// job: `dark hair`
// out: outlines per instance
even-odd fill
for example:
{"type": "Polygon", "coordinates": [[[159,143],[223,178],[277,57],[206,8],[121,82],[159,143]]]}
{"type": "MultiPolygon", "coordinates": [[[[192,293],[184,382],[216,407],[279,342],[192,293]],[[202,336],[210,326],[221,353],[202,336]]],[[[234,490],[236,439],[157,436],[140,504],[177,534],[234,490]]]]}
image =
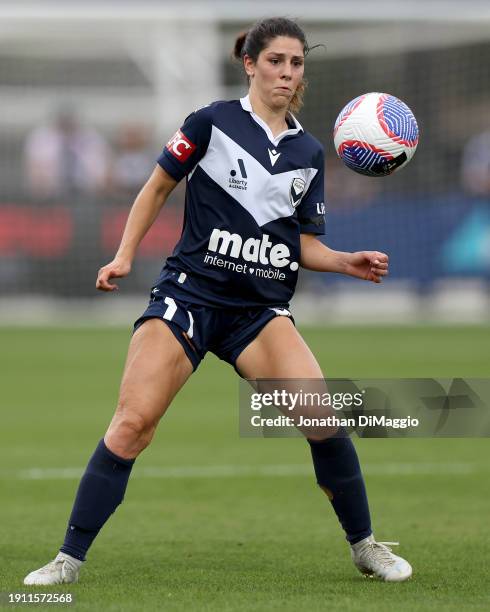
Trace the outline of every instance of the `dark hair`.
{"type": "MultiPolygon", "coordinates": [[[[290,19],[282,17],[275,17],[261,20],[255,23],[249,30],[238,35],[236,39],[233,52],[233,56],[238,60],[243,61],[244,56],[248,55],[255,63],[261,51],[275,38],[279,36],[284,36],[297,39],[303,46],[304,55],[306,56],[310,50],[304,32],[296,22],[290,19]]],[[[303,96],[307,81],[303,80],[299,85],[290,103],[289,107],[293,112],[297,112],[301,109],[303,102],[303,96]]]]}

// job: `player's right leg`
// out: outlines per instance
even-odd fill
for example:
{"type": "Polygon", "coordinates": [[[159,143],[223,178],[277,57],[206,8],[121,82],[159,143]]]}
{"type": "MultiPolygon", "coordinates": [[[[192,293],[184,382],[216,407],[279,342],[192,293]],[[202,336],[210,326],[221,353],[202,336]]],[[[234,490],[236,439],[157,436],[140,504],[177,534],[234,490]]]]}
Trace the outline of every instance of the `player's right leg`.
{"type": "Polygon", "coordinates": [[[64,543],[57,557],[45,566],[30,573],[23,581],[28,585],[44,585],[74,582],[78,580],[79,570],[88,549],[102,527],[123,499],[134,460],[149,444],[159,422],[175,395],[192,373],[193,367],[182,346],[165,323],[157,319],[149,319],[141,325],[132,337],[121,385],[119,400],[115,413],[103,440],[98,445],[81,480],[67,530],[64,543]]]}

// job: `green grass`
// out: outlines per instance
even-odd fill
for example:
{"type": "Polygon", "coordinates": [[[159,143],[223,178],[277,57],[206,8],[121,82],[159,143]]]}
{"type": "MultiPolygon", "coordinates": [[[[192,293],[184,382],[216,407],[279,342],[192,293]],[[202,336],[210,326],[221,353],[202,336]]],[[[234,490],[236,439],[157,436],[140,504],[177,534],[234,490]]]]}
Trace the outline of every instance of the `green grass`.
{"type": "MultiPolygon", "coordinates": [[[[79,584],[40,590],[74,593],[76,610],[209,610],[306,611],[333,610],[420,611],[431,610],[486,610],[490,608],[488,577],[489,443],[487,439],[358,440],[356,444],[366,475],[375,532],[380,540],[400,540],[399,552],[414,564],[414,578],[406,584],[387,584],[363,579],[352,566],[345,541],[330,506],[311,475],[155,478],[143,477],[149,468],[192,466],[309,464],[309,451],[301,439],[239,439],[238,434],[238,379],[231,368],[210,355],[180,394],[165,417],[151,447],[138,459],[124,502],[93,545],[79,584]],[[382,474],[375,468],[391,463],[433,466],[426,473],[382,474]]],[[[0,329],[1,407],[0,522],[0,591],[36,591],[21,584],[24,574],[51,559],[62,539],[78,479],[27,480],[19,477],[24,469],[83,467],[111,417],[129,337],[127,329],[0,329]]],[[[490,368],[490,327],[350,328],[304,329],[304,334],[329,377],[488,377],[490,368]]]]}

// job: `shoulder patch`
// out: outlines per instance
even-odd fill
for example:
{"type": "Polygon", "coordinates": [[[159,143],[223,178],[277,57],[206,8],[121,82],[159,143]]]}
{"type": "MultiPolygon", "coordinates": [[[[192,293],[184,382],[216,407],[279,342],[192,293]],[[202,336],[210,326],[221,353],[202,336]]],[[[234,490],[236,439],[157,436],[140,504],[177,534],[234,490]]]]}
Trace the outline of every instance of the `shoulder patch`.
{"type": "Polygon", "coordinates": [[[196,148],[196,145],[189,140],[183,133],[181,130],[177,130],[177,131],[174,135],[169,141],[166,146],[167,150],[180,162],[185,162],[193,152],[196,148]]]}

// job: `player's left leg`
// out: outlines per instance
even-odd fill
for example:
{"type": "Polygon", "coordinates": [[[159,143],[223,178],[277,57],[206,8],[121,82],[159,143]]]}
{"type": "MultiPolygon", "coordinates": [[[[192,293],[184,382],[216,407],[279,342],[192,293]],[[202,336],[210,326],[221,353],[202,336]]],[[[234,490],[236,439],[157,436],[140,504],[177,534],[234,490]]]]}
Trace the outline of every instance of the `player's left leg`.
{"type": "MultiPolygon", "coordinates": [[[[406,561],[395,555],[384,544],[376,542],[372,534],[370,516],[365,486],[356,451],[350,438],[342,432],[338,432],[334,435],[322,440],[307,439],[310,445],[317,482],[328,497],[346,534],[346,538],[351,546],[351,552],[354,562],[360,571],[367,575],[374,575],[388,581],[399,581],[407,579],[412,574],[412,569],[406,561]]],[[[278,316],[267,323],[255,339],[241,352],[236,361],[236,368],[245,379],[322,379],[323,375],[317,360],[289,318],[278,316]]]]}

